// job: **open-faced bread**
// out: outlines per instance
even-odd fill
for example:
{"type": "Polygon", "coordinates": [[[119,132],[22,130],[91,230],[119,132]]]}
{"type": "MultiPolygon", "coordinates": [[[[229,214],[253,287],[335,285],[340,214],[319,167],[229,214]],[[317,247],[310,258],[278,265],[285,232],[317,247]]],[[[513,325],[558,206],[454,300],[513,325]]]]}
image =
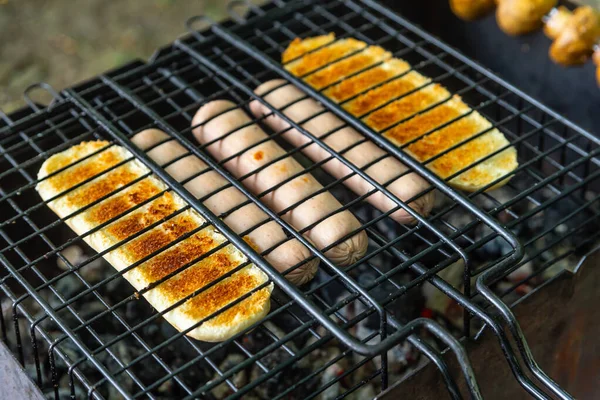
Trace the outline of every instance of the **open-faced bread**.
{"type": "Polygon", "coordinates": [[[189,331],[188,336],[205,341],[222,341],[249,327],[269,312],[272,283],[257,290],[241,301],[228,308],[230,304],[268,281],[267,275],[252,263],[215,284],[210,284],[247,261],[247,257],[230,243],[206,258],[201,256],[226,241],[225,237],[206,222],[197,212],[190,208],[173,215],[187,206],[186,202],[174,193],[127,150],[104,141],[90,141],[81,143],[51,157],[43,163],[38,174],[39,182],[36,189],[51,209],[79,235],[83,235],[102,224],[117,218],[102,228],[85,236],[84,240],[99,253],[115,245],[117,247],[103,256],[117,271],[121,271],[159,250],[162,251],[122,275],[139,291],[172,274],[194,260],[198,261],[165,280],[142,295],[159,313],[191,294],[198,292],[182,304],[164,314],[164,318],[180,331],[187,330],[215,312],[219,313],[189,331]],[[104,199],[74,216],[70,215],[104,197],[104,199]],[[130,209],[155,196],[153,200],[132,211],[130,209]],[[177,239],[196,230],[196,232],[174,244],[177,239]],[[142,230],[156,223],[160,224],[141,234],[142,230]],[[142,177],[130,186],[124,186],[142,177]]]}
{"type": "Polygon", "coordinates": [[[512,147],[506,137],[483,116],[466,105],[458,95],[453,95],[440,84],[435,83],[412,68],[406,61],[395,58],[378,46],[369,46],[364,42],[351,38],[336,40],[333,34],[323,36],[293,40],[283,54],[282,61],[286,69],[340,104],[343,108],[410,154],[443,179],[451,178],[448,183],[457,188],[468,191],[474,191],[484,188],[491,190],[504,185],[511,177],[510,173],[518,167],[516,148],[512,147]]]}

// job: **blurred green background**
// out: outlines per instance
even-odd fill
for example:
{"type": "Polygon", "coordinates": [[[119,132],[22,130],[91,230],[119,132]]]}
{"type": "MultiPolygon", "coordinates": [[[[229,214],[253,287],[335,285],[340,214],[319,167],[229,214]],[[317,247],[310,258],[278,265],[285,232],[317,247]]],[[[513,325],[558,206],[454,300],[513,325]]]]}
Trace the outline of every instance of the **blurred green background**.
{"type": "Polygon", "coordinates": [[[170,43],[185,31],[184,22],[193,15],[203,14],[217,20],[226,18],[227,0],[29,0],[0,0],[0,109],[8,113],[24,105],[22,94],[25,88],[33,83],[45,81],[58,90],[99,74],[136,58],[147,59],[156,48],[170,43]]]}

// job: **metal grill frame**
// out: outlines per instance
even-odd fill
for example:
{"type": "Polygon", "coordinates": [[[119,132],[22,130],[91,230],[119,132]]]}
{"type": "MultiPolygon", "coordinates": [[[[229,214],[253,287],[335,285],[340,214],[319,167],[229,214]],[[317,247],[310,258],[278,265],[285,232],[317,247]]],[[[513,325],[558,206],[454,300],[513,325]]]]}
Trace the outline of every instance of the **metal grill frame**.
{"type": "MultiPolygon", "coordinates": [[[[366,136],[375,141],[406,163],[418,170],[434,182],[455,200],[459,203],[468,208],[490,225],[506,236],[506,238],[514,242],[516,249],[520,248],[512,233],[508,232],[486,213],[478,209],[465,197],[450,189],[442,182],[441,182],[426,169],[389,143],[380,138],[369,129],[362,126],[353,119],[340,110],[338,106],[326,103],[329,101],[320,94],[314,91],[295,78],[287,76],[293,82],[311,96],[321,101],[329,107],[331,111],[338,114],[342,119],[351,124],[366,136]]],[[[75,90],[67,90],[61,95],[55,94],[57,101],[52,107],[58,107],[63,103],[69,102],[78,106],[81,112],[72,111],[73,115],[78,121],[85,120],[84,115],[98,124],[110,135],[118,142],[123,145],[139,158],[156,174],[167,181],[169,185],[173,184],[172,188],[177,192],[181,190],[182,195],[187,201],[190,195],[182,188],[181,184],[173,181],[169,182],[169,177],[155,164],[146,157],[130,143],[125,135],[116,126],[94,110],[93,106],[81,97],[81,91],[75,90]]],[[[520,341],[519,348],[521,355],[523,355],[528,366],[538,378],[554,392],[561,394],[560,388],[555,387],[552,381],[548,378],[540,371],[535,368],[536,366],[532,359],[527,357],[528,355],[526,342],[519,334],[519,329],[508,307],[499,299],[493,293],[488,286],[494,280],[510,271],[507,267],[514,264],[520,257],[519,250],[515,253],[519,256],[499,264],[495,267],[484,272],[477,282],[477,287],[480,293],[486,296],[502,313],[512,331],[513,335],[520,341]]],[[[261,257],[242,241],[234,238],[238,237],[225,227],[223,231],[227,237],[232,236],[233,240],[237,240],[244,250],[250,257],[253,262],[265,269],[273,280],[285,288],[289,286],[281,276],[271,268],[269,274],[269,266],[263,261],[261,257]]],[[[148,116],[155,120],[157,125],[171,135],[178,138],[192,153],[205,158],[205,162],[218,171],[220,167],[213,162],[188,141],[179,135],[177,131],[166,122],[159,115],[153,114],[148,114],[148,116]]],[[[142,101],[134,95],[126,88],[115,81],[115,78],[107,77],[102,77],[102,84],[110,87],[119,94],[119,96],[129,101],[142,111],[147,113],[148,108],[144,105],[142,101]]],[[[218,68],[214,68],[214,64],[211,60],[200,54],[188,45],[185,40],[180,40],[175,44],[181,49],[185,50],[195,58],[205,67],[212,68],[213,72],[230,81],[231,84],[235,84],[236,78],[225,75],[218,68]]],[[[399,340],[401,336],[396,333],[397,337],[393,337],[394,340],[384,339],[389,341],[384,345],[371,349],[364,348],[362,344],[348,338],[352,348],[368,354],[379,354],[389,346],[393,346],[395,340],[399,340]]],[[[496,322],[479,308],[467,299],[462,299],[461,305],[467,309],[474,310],[478,313],[481,312],[478,316],[483,319],[493,328],[501,331],[496,322]]],[[[213,33],[233,45],[243,45],[244,43],[230,34],[226,28],[215,25],[212,29],[213,33]]],[[[450,54],[462,60],[463,57],[444,46],[423,32],[418,30],[407,22],[397,17],[402,25],[413,28],[428,41],[440,46],[450,54]]],[[[192,197],[188,203],[195,209],[201,212],[202,215],[206,215],[211,222],[219,221],[217,217],[213,215],[202,206],[200,202],[192,197]]],[[[496,78],[469,60],[464,59],[465,63],[470,66],[487,75],[492,79],[496,80],[496,78]]],[[[598,143],[591,135],[577,128],[566,122],[569,127],[579,132],[588,139],[598,143]]],[[[283,13],[291,12],[290,5],[283,2],[276,3],[276,7],[281,7],[283,13]]],[[[359,293],[362,291],[369,299],[368,293],[366,293],[350,279],[345,281],[359,293]]],[[[517,377],[524,380],[520,382],[527,387],[530,383],[526,377],[521,375],[520,369],[517,369],[517,377]]],[[[440,287],[444,288],[444,281],[434,276],[429,277],[431,282],[435,282],[440,287]]],[[[427,273],[425,268],[416,263],[411,267],[421,274],[427,273]]],[[[544,394],[535,388],[535,386],[530,386],[528,389],[540,398],[544,398],[544,394]]],[[[523,97],[530,102],[530,100],[517,91],[499,80],[497,81],[512,91],[523,97]]],[[[397,322],[392,319],[382,318],[383,324],[389,323],[398,328],[397,322]]],[[[240,189],[251,199],[257,203],[256,198],[250,194],[238,183],[240,189]]],[[[277,65],[266,65],[278,73],[282,74],[282,69],[277,65]]],[[[412,332],[412,326],[403,327],[403,334],[405,336],[412,332]]],[[[379,6],[378,5],[365,0],[364,4],[376,10],[379,6]]],[[[263,210],[272,218],[280,219],[279,217],[271,212],[263,206],[263,210]]],[[[24,279],[18,283],[25,284],[28,291],[31,290],[35,293],[35,289],[29,285],[24,279]]],[[[423,322],[419,321],[416,325],[423,323],[435,330],[438,329],[427,322],[423,322]]],[[[260,53],[255,53],[254,58],[258,60],[266,60],[266,58],[260,57],[260,53]]],[[[36,332],[35,328],[40,321],[34,321],[31,333],[36,332]]],[[[50,316],[54,318],[52,307],[46,305],[49,311],[51,311],[50,316]]],[[[471,389],[475,396],[477,395],[476,384],[471,389]]],[[[54,343],[50,353],[52,355],[54,349],[60,350],[54,343]]],[[[453,295],[460,299],[463,297],[460,293],[453,293],[453,295]]],[[[15,274],[20,276],[19,272],[15,270],[11,270],[11,275],[15,274]]],[[[453,288],[445,286],[445,290],[451,293],[453,288]]],[[[38,303],[43,304],[43,299],[39,299],[33,296],[38,303]]],[[[15,310],[23,299],[15,299],[17,306],[15,310]]],[[[293,234],[295,232],[287,225],[286,229],[293,234]]],[[[510,345],[506,348],[509,355],[512,351],[510,345]]],[[[249,53],[253,53],[253,49],[248,48],[244,49],[249,53]]],[[[327,324],[327,319],[321,321],[313,314],[321,323],[327,324]]],[[[195,38],[202,40],[203,36],[194,35],[195,38]]],[[[77,374],[76,364],[73,369],[73,373],[77,374]]],[[[378,311],[385,316],[385,309],[378,311]]],[[[244,22],[244,20],[238,16],[238,22],[244,22]]],[[[311,137],[315,142],[319,143],[319,139],[311,137]]],[[[335,271],[337,267],[330,265],[329,267],[335,271]]],[[[319,315],[319,309],[313,309],[317,315],[319,315]]],[[[466,376],[469,380],[470,376],[467,368],[466,376]]],[[[335,327],[329,324],[333,331],[337,331],[335,327]]],[[[290,293],[294,293],[294,288],[290,287],[290,293]]],[[[34,111],[39,112],[39,108],[35,106],[34,111]]],[[[298,240],[302,240],[302,236],[297,235],[298,240]]],[[[245,90],[247,87],[242,86],[238,88],[245,90]]],[[[89,394],[96,395],[93,389],[89,394]]],[[[338,331],[344,337],[344,331],[338,331]]],[[[461,351],[456,352],[461,358],[461,351]]],[[[540,106],[543,111],[548,112],[546,109],[540,106]]],[[[452,378],[446,377],[448,383],[452,378]]],[[[302,2],[298,5],[302,6],[306,2],[302,2]]],[[[258,11],[263,12],[261,9],[253,8],[258,11]]],[[[396,19],[396,15],[392,15],[392,19],[396,19]]],[[[235,181],[231,181],[232,185],[236,185],[235,181]]],[[[550,112],[553,117],[559,117],[550,112]]],[[[465,361],[464,365],[468,367],[468,363],[465,361]]],[[[505,340],[501,337],[501,344],[505,340]]],[[[356,4],[352,2],[343,2],[345,3],[356,4]]],[[[320,143],[324,148],[327,145],[320,143]]],[[[518,268],[516,264],[512,269],[518,268]]],[[[541,127],[545,124],[537,124],[541,127]]],[[[310,137],[309,133],[303,132],[310,137]]],[[[591,157],[598,153],[594,152],[591,157]]],[[[345,274],[341,273],[343,279],[345,274]]],[[[534,105],[539,106],[535,101],[534,105]]],[[[281,115],[278,111],[273,111],[281,115]]],[[[341,162],[344,158],[339,158],[341,162]]],[[[285,222],[281,224],[285,227],[285,222]]],[[[6,288],[2,287],[6,293],[6,288]]],[[[336,272],[340,273],[339,268],[336,272]]],[[[426,223],[428,221],[420,221],[426,223]]],[[[455,342],[451,342],[455,346],[455,342]]],[[[456,350],[454,346],[452,350],[456,350]]],[[[234,244],[239,244],[233,241],[234,244]]],[[[18,121],[19,124],[23,122],[18,121]]],[[[582,186],[586,184],[585,181],[582,186]]],[[[450,387],[453,385],[449,383],[450,387]]],[[[5,278],[2,283],[7,279],[5,278]]],[[[354,171],[360,173],[360,171],[354,171]]]]}
{"type": "MultiPolygon", "coordinates": [[[[468,382],[475,397],[477,397],[478,390],[471,370],[467,359],[462,348],[455,339],[447,333],[436,324],[429,320],[421,319],[414,321],[402,328],[402,330],[394,340],[399,340],[413,332],[416,327],[423,326],[428,329],[434,334],[438,336],[448,344],[453,351],[457,352],[461,364],[465,366],[465,374],[468,378],[468,382]]],[[[129,142],[124,135],[117,130],[111,123],[107,121],[97,114],[94,113],[93,116],[98,120],[101,125],[105,126],[108,133],[114,136],[115,140],[129,149],[134,153],[139,152],[135,157],[146,157],[129,142]]],[[[33,296],[37,303],[42,305],[47,315],[37,319],[32,324],[32,332],[41,321],[49,317],[56,321],[61,319],[56,313],[57,310],[48,305],[41,296],[33,296]]],[[[73,112],[75,118],[81,120],[83,114],[93,108],[75,93],[68,90],[64,93],[74,98],[71,102],[81,109],[81,113],[73,112]]],[[[51,354],[61,341],[68,339],[74,341],[80,348],[85,349],[85,345],[77,339],[76,333],[65,326],[61,326],[65,333],[62,339],[54,340],[50,350],[51,354]]],[[[94,353],[104,350],[111,344],[112,341],[93,351],[84,351],[85,359],[92,360],[95,366],[99,368],[103,375],[112,377],[113,373],[108,372],[94,356],[94,353]]],[[[26,280],[22,278],[18,270],[12,268],[7,260],[3,257],[3,261],[11,273],[10,277],[15,276],[20,276],[19,282],[26,288],[28,292],[37,292],[40,287],[35,288],[28,284],[26,280]]],[[[148,166],[151,166],[156,175],[164,176],[169,184],[173,182],[172,178],[167,178],[168,176],[162,169],[149,160],[146,160],[148,166]],[[172,180],[170,183],[168,179],[172,180]]],[[[460,396],[452,377],[446,371],[445,378],[449,386],[454,393],[456,397],[460,396]]],[[[245,243],[236,235],[228,230],[225,225],[218,226],[226,235],[229,234],[241,243],[245,243]]],[[[110,378],[106,379],[124,395],[128,395],[126,391],[120,387],[116,380],[110,378]]],[[[84,292],[67,301],[63,300],[65,304],[58,308],[68,307],[72,302],[87,292],[84,292]]],[[[66,100],[57,95],[56,99],[58,103],[53,106],[58,108],[63,104],[68,104],[66,100]]],[[[78,237],[58,247],[55,251],[64,248],[73,242],[82,239],[78,237]]],[[[420,343],[417,339],[413,338],[415,344],[423,348],[425,353],[432,350],[427,350],[427,346],[420,343]]],[[[70,371],[77,371],[77,365],[84,361],[80,359],[70,366],[70,371]]],[[[256,255],[257,262],[265,265],[267,269],[270,268],[260,256],[256,255]]],[[[431,358],[437,359],[436,362],[443,366],[444,362],[432,352],[431,358]]],[[[97,317],[94,317],[83,325],[77,328],[78,330],[83,327],[87,327],[97,317]]],[[[383,350],[376,349],[374,350],[362,350],[366,352],[373,351],[373,354],[380,354],[383,350]]],[[[181,196],[190,196],[185,189],[181,188],[181,196]]],[[[20,298],[15,300],[15,304],[18,304],[28,296],[26,295],[20,298]]],[[[284,280],[277,272],[272,272],[276,277],[275,279],[284,280]]],[[[89,396],[95,395],[93,386],[90,386],[89,396]]],[[[395,343],[383,343],[378,346],[391,346],[395,343]]],[[[82,265],[72,266],[73,270],[81,269],[82,265]]],[[[44,283],[41,287],[49,286],[53,280],[44,283]]],[[[98,254],[95,258],[97,258],[109,251],[110,249],[98,254]]],[[[283,281],[284,286],[294,288],[289,283],[283,281]]],[[[172,189],[177,190],[177,186],[182,184],[178,183],[173,185],[172,189]]],[[[255,252],[246,243],[249,253],[255,252]]],[[[107,307],[107,311],[110,311],[120,304],[115,305],[117,306],[107,307]]],[[[170,373],[166,378],[175,377],[174,373],[170,373]]],[[[390,318],[392,324],[398,326],[397,322],[390,318]]],[[[132,268],[142,262],[141,261],[129,267],[132,268]]],[[[63,262],[70,264],[69,261],[63,258],[63,262]]],[[[138,327],[132,327],[128,334],[138,327]]],[[[157,224],[154,224],[146,229],[149,230],[157,224]]],[[[200,212],[204,212],[203,207],[199,207],[200,212]]],[[[63,218],[56,221],[59,223],[63,222],[63,218]]],[[[109,221],[98,228],[98,229],[111,222],[109,221]]],[[[207,216],[210,218],[211,213],[207,211],[207,216]]],[[[213,216],[214,220],[218,220],[217,216],[213,216]]],[[[147,354],[155,356],[151,351],[147,354]]],[[[94,286],[102,285],[103,281],[94,286]]],[[[177,335],[178,337],[183,335],[184,332],[177,335]]],[[[164,311],[157,315],[157,316],[162,314],[167,311],[164,311]]],[[[93,289],[93,287],[88,287],[88,290],[93,289]]],[[[98,202],[108,196],[106,196],[96,202],[98,202]]],[[[199,201],[194,199],[195,204],[199,201]]],[[[13,221],[7,220],[8,224],[13,221]]],[[[151,255],[145,258],[153,257],[151,255]]],[[[182,143],[186,140],[183,138],[182,143]]],[[[87,122],[86,125],[91,126],[87,122]]],[[[26,212],[21,212],[25,215],[26,212]]],[[[55,393],[58,397],[58,392],[55,393]]],[[[10,246],[16,246],[14,244],[10,246]]],[[[29,265],[25,267],[31,267],[29,265]]],[[[114,245],[111,249],[115,247],[114,245]]]]}

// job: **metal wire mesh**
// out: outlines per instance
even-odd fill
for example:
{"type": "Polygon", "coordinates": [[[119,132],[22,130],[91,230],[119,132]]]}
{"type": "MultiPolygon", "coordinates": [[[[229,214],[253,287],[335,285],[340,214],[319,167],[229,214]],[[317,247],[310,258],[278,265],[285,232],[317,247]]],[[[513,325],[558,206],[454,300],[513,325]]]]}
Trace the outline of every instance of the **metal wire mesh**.
{"type": "MultiPolygon", "coordinates": [[[[55,397],[88,395],[99,398],[118,396],[160,398],[165,396],[313,398],[334,393],[341,397],[363,396],[385,389],[389,380],[401,377],[393,350],[380,346],[392,335],[395,343],[411,333],[428,339],[427,345],[412,335],[408,340],[438,365],[453,397],[461,395],[435,349],[450,346],[461,360],[467,379],[473,378],[460,347],[436,325],[419,318],[423,304],[421,285],[430,286],[443,304],[460,304],[460,318],[439,317],[458,336],[469,335],[484,322],[496,330],[517,377],[535,395],[545,395],[522,372],[497,324],[482,310],[487,305],[471,282],[484,271],[481,289],[491,285],[507,298],[570,258],[576,258],[594,246],[598,232],[590,232],[599,214],[597,205],[598,141],[408,24],[392,20],[369,3],[335,2],[274,3],[267,12],[253,7],[249,17],[202,34],[197,33],[160,52],[148,64],[137,63],[61,93],[51,107],[41,109],[32,102],[28,115],[6,116],[0,139],[0,211],[0,257],[8,272],[0,283],[9,307],[1,312],[3,341],[13,343],[22,363],[31,358],[37,383],[55,397]],[[438,183],[433,175],[421,171],[440,191],[435,212],[415,226],[402,226],[370,206],[322,169],[323,163],[312,163],[280,139],[282,132],[269,132],[270,138],[280,142],[297,160],[359,218],[369,237],[369,250],[361,260],[341,270],[312,247],[313,256],[321,259],[321,272],[309,286],[293,289],[271,270],[278,287],[272,298],[272,312],[249,333],[216,345],[198,342],[173,329],[134,292],[124,278],[92,251],[45,207],[33,190],[40,164],[50,156],[84,140],[100,139],[126,146],[139,159],[145,158],[128,139],[145,128],[157,127],[185,146],[189,153],[199,157],[247,195],[249,202],[260,203],[256,197],[224,171],[223,162],[209,158],[191,136],[191,120],[198,107],[215,99],[227,99],[247,109],[253,87],[282,73],[265,67],[257,60],[263,56],[276,61],[291,39],[332,32],[382,46],[410,62],[413,68],[457,93],[501,130],[518,150],[520,165],[505,190],[487,193],[482,189],[465,197],[438,183]],[[508,271],[505,266],[520,258],[520,247],[501,225],[523,238],[525,258],[508,271]],[[518,268],[526,274],[509,284],[501,278],[518,268]],[[251,57],[234,42],[246,44],[259,51],[251,57]],[[324,328],[325,321],[346,336],[324,328]],[[84,248],[74,259],[72,251],[84,248]]],[[[239,246],[245,244],[222,224],[199,201],[188,201],[239,246]]],[[[170,189],[184,196],[183,182],[169,182],[164,167],[149,163],[150,169],[168,182],[170,189]]],[[[263,206],[269,217],[283,225],[291,238],[303,236],[263,206]]],[[[252,260],[266,269],[270,268],[255,252],[252,260]]],[[[353,168],[353,173],[368,178],[363,169],[353,168]]],[[[477,386],[472,384],[471,393],[477,397],[477,386]]],[[[407,209],[406,201],[397,207],[407,209]]]]}
{"type": "MultiPolygon", "coordinates": [[[[163,357],[158,357],[159,351],[178,339],[184,340],[191,346],[198,351],[198,356],[214,367],[213,363],[208,355],[204,354],[193,341],[179,334],[175,335],[168,340],[155,346],[149,351],[131,362],[125,367],[118,357],[113,356],[109,346],[127,339],[130,336],[136,339],[148,351],[148,346],[139,336],[136,332],[156,320],[157,315],[150,316],[134,326],[123,323],[123,319],[116,310],[124,307],[137,296],[125,295],[131,291],[123,290],[124,298],[115,304],[109,305],[102,300],[103,304],[106,308],[86,320],[81,318],[71,308],[72,304],[76,306],[81,299],[88,295],[94,295],[101,299],[109,297],[107,293],[116,290],[109,284],[113,281],[122,280],[122,273],[116,273],[96,283],[89,275],[85,278],[80,278],[79,272],[86,269],[105,252],[93,256],[78,264],[73,265],[71,261],[59,252],[74,243],[81,242],[82,237],[74,237],[57,246],[50,242],[46,244],[49,248],[39,248],[40,255],[34,254],[32,258],[23,257],[20,263],[14,260],[10,263],[13,275],[21,276],[30,269],[38,273],[41,283],[28,281],[27,290],[36,293],[36,299],[41,303],[51,304],[54,299],[52,295],[56,296],[55,305],[48,309],[49,317],[61,322],[60,327],[67,335],[61,335],[54,339],[54,344],[57,348],[61,348],[61,343],[78,336],[85,329],[89,331],[97,342],[90,346],[98,346],[91,351],[83,351],[85,357],[72,361],[75,368],[91,359],[95,361],[105,351],[114,358],[118,368],[114,373],[104,368],[100,362],[93,362],[103,375],[111,377],[122,372],[128,372],[133,381],[146,392],[166,381],[174,379],[179,383],[177,376],[166,367],[167,375],[160,380],[146,387],[129,369],[132,365],[153,356],[160,364],[163,357]],[[56,254],[58,254],[64,264],[68,267],[68,271],[62,273],[56,276],[49,278],[38,272],[35,264],[56,254]],[[115,318],[123,325],[124,331],[107,341],[94,334],[93,325],[101,325],[107,322],[106,318],[110,319],[115,318]],[[79,292],[70,288],[70,298],[66,298],[60,292],[55,290],[54,285],[74,273],[87,286],[79,292]],[[64,310],[68,310],[78,319],[73,322],[70,315],[64,310]],[[73,324],[72,328],[66,327],[67,321],[73,324]],[[49,289],[52,294],[44,292],[49,289]]],[[[40,145],[47,146],[54,151],[67,147],[73,142],[66,135],[71,135],[74,141],[107,135],[99,129],[91,128],[95,125],[90,119],[77,114],[70,105],[65,106],[78,122],[72,129],[54,129],[60,124],[59,119],[45,118],[41,125],[49,124],[52,128],[38,136],[40,145]],[[58,136],[48,137],[50,133],[58,133],[58,136]],[[58,146],[51,142],[58,138],[58,146]]],[[[37,237],[45,234],[55,228],[64,228],[64,220],[56,220],[45,224],[43,228],[31,223],[32,232],[20,232],[21,236],[16,241],[6,234],[8,246],[3,250],[7,253],[14,249],[18,249],[24,243],[30,243],[37,237]]],[[[21,194],[9,189],[7,193],[3,193],[13,208],[14,216],[9,217],[5,225],[11,224],[21,218],[28,220],[24,213],[31,215],[45,203],[35,201],[33,205],[24,204],[26,212],[8,199],[21,194]]],[[[23,170],[29,167],[34,168],[35,163],[30,161],[19,162],[12,158],[15,167],[7,170],[8,174],[23,170]]],[[[25,184],[17,183],[19,190],[32,190],[33,184],[36,180],[31,178],[31,174],[23,173],[24,177],[29,182],[25,184]]],[[[292,351],[288,349],[284,341],[268,329],[264,328],[282,349],[286,349],[293,355],[292,351]]],[[[338,303],[337,309],[351,304],[352,298],[348,298],[338,303]]],[[[42,317],[33,323],[33,327],[39,324],[49,323],[47,317],[42,317]]],[[[297,323],[304,322],[299,310],[293,316],[297,323]]],[[[288,308],[292,308],[293,303],[289,301],[280,308],[282,314],[288,308]]],[[[374,311],[368,308],[360,314],[360,318],[365,318],[374,311]]],[[[51,112],[61,114],[63,106],[58,104],[51,112]]],[[[313,324],[313,320],[303,324],[304,332],[313,324]]],[[[237,344],[249,357],[252,353],[237,342],[237,344]]],[[[13,148],[24,142],[19,142],[11,149],[16,158],[20,153],[13,148]]],[[[79,348],[86,348],[82,341],[76,339],[76,343],[79,348]]],[[[115,379],[108,378],[115,387],[121,386],[115,379]]],[[[343,315],[338,313],[345,324],[350,323],[343,315]]],[[[38,146],[39,154],[44,155],[43,147],[38,146]]],[[[274,318],[279,313],[275,312],[268,318],[274,318]]],[[[311,330],[317,338],[322,339],[320,335],[311,330]]],[[[217,386],[219,382],[212,382],[209,386],[217,386]]],[[[39,131],[40,127],[34,124],[34,130],[39,131]]],[[[19,303],[28,296],[15,301],[19,303]]],[[[316,292],[316,287],[308,292],[316,292]]],[[[40,373],[38,382],[42,382],[40,373]]],[[[34,161],[39,165],[39,161],[29,158],[34,161]]],[[[371,339],[373,334],[364,339],[371,339]]],[[[263,367],[266,372],[270,372],[267,368],[263,367]]],[[[47,326],[44,330],[52,330],[47,326]]],[[[193,360],[196,365],[198,360],[193,360]]],[[[265,353],[266,349],[260,350],[265,353]]],[[[261,366],[260,361],[256,363],[261,366]]]]}

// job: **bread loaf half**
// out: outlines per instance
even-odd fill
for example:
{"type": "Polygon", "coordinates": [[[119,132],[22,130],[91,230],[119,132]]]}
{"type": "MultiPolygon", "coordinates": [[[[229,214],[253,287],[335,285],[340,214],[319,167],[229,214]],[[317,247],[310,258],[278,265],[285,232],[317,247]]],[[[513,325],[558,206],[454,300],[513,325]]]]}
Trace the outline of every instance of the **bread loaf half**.
{"type": "Polygon", "coordinates": [[[267,275],[252,263],[215,284],[210,284],[247,261],[247,257],[230,243],[206,258],[201,256],[226,241],[225,237],[203,219],[197,212],[190,208],[173,215],[187,206],[186,202],[174,193],[127,150],[105,141],[92,141],[81,143],[51,157],[43,163],[38,174],[39,183],[36,188],[43,200],[50,200],[48,206],[80,236],[110,220],[117,219],[98,230],[85,236],[84,240],[98,252],[117,246],[103,257],[119,272],[159,250],[161,252],[122,274],[138,292],[197,259],[201,259],[142,294],[159,313],[197,291],[198,293],[164,315],[165,319],[180,331],[189,329],[216,312],[221,312],[190,330],[187,334],[196,339],[213,342],[224,340],[245,329],[267,314],[270,307],[270,295],[273,283],[255,291],[243,300],[224,310],[225,307],[268,281],[267,275]],[[106,196],[106,198],[74,216],[73,213],[106,196]],[[139,205],[154,196],[159,196],[131,212],[132,207],[139,205]],[[143,233],[138,233],[156,222],[160,224],[143,233]],[[174,244],[177,239],[196,230],[196,232],[174,244]],[[143,176],[147,176],[128,187],[123,187],[143,176]]]}
{"type": "Polygon", "coordinates": [[[411,65],[400,59],[392,58],[390,53],[378,46],[369,46],[364,42],[350,38],[336,40],[333,34],[293,40],[283,54],[282,59],[286,69],[338,103],[351,114],[361,119],[368,126],[399,146],[407,145],[404,150],[420,161],[441,178],[446,179],[464,170],[449,180],[450,185],[466,191],[475,191],[499,180],[486,190],[491,190],[504,185],[518,165],[516,151],[502,133],[480,114],[466,105],[458,95],[452,95],[441,84],[431,83],[430,79],[411,69],[411,65]],[[429,160],[441,154],[446,153],[431,161],[429,160]]]}

